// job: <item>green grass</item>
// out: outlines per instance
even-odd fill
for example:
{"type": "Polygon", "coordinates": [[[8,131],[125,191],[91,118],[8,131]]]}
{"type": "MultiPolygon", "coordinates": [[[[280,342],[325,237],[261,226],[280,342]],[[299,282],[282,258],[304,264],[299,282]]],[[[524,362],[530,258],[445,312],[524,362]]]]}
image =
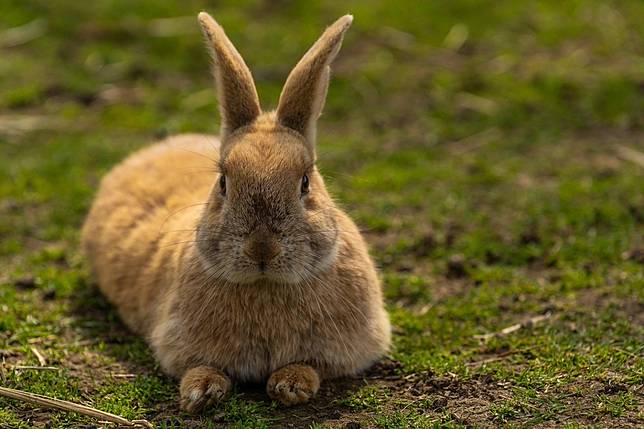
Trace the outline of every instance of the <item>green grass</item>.
{"type": "MultiPolygon", "coordinates": [[[[86,404],[130,418],[147,418],[159,427],[352,427],[404,428],[411,427],[637,427],[644,424],[644,269],[644,199],[642,166],[622,156],[620,146],[644,152],[644,3],[637,1],[441,1],[400,3],[391,1],[305,2],[220,1],[216,5],[195,1],[76,1],[6,0],[0,6],[0,352],[7,386],[86,404]],[[176,382],[163,376],[144,342],[126,331],[106,301],[94,290],[78,248],[79,229],[101,176],[130,152],[162,136],[183,132],[217,132],[217,110],[207,58],[194,16],[205,8],[221,22],[253,71],[265,107],[274,106],[287,73],[328,22],[349,11],[356,16],[336,65],[325,111],[320,123],[319,158],[330,189],[363,229],[380,269],[394,329],[393,367],[379,367],[360,379],[325,383],[318,399],[309,406],[287,410],[269,402],[258,386],[238,386],[229,401],[199,417],[179,412],[176,382]],[[542,323],[484,341],[476,338],[543,314],[552,315],[542,323]],[[38,365],[32,346],[42,352],[57,372],[16,370],[16,365],[38,365]],[[31,23],[26,32],[7,30],[31,23]]],[[[0,398],[0,428],[75,427],[96,423],[90,419],[0,398]]]]}

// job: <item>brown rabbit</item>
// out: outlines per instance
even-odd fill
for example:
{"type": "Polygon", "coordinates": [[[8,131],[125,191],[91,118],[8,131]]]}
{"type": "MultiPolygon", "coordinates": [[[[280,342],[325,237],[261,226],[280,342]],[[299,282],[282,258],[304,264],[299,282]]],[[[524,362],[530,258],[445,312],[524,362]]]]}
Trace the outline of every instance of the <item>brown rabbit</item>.
{"type": "Polygon", "coordinates": [[[360,233],[350,218],[333,203],[315,166],[316,121],[321,112],[329,81],[330,65],[353,18],[345,15],[329,27],[288,76],[276,112],[262,113],[252,77],[244,61],[214,19],[202,11],[198,17],[212,51],[222,119],[221,138],[204,135],[180,135],[139,151],[113,169],[103,180],[82,232],[83,247],[99,286],[131,329],[145,336],[165,372],[181,379],[180,391],[183,408],[192,412],[221,399],[231,389],[231,380],[267,382],[268,395],[288,406],[305,402],[316,394],[322,377],[349,376],[367,368],[386,352],[390,343],[390,327],[377,274],[360,233]],[[207,161],[209,169],[195,168],[198,163],[207,161]]]}

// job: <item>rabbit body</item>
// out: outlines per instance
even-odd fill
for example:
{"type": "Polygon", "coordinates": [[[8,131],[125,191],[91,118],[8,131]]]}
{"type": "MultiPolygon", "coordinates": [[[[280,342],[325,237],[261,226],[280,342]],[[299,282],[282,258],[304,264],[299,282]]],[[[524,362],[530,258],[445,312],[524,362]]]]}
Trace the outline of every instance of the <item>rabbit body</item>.
{"type": "Polygon", "coordinates": [[[336,261],[320,276],[321,281],[312,281],[305,285],[282,285],[259,281],[252,284],[235,284],[208,282],[209,275],[200,260],[195,240],[195,232],[216,177],[215,171],[208,172],[209,157],[216,161],[219,143],[216,137],[204,135],[180,135],[139,151],[112,170],[104,179],[83,230],[84,249],[101,290],[115,306],[129,328],[147,338],[163,368],[168,374],[179,377],[189,368],[198,365],[213,365],[237,379],[259,381],[267,378],[271,372],[291,362],[309,362],[329,377],[353,374],[367,367],[384,352],[389,342],[389,323],[383,307],[379,283],[362,238],[352,221],[339,209],[333,208],[339,227],[336,261]]]}
{"type": "Polygon", "coordinates": [[[336,206],[327,193],[323,181],[315,166],[315,120],[321,111],[328,81],[329,64],[335,55],[352,17],[343,17],[330,27],[290,74],[276,112],[261,113],[250,73],[222,29],[204,12],[199,18],[212,45],[222,116],[222,137],[192,134],[175,136],[136,152],[105,176],[82,231],[82,245],[98,285],[129,327],[146,338],[165,372],[180,379],[183,408],[193,411],[224,396],[231,386],[230,378],[245,381],[267,380],[268,394],[288,405],[304,402],[316,393],[320,378],[352,375],[366,368],[386,352],[390,342],[390,328],[377,275],[360,232],[346,214],[336,206]]]}

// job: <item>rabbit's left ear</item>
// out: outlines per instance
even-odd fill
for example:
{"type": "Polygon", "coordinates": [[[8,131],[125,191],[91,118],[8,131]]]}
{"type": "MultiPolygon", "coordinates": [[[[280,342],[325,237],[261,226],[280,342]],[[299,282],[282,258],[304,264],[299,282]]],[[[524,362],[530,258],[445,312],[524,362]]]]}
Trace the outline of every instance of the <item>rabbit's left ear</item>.
{"type": "Polygon", "coordinates": [[[322,35],[304,56],[291,72],[285,84],[280,97],[277,110],[277,119],[279,123],[298,132],[304,136],[312,149],[314,150],[316,130],[316,122],[323,108],[328,88],[330,73],[330,64],[337,54],[341,46],[344,34],[353,21],[353,15],[345,15],[328,27],[322,35]]]}
{"type": "Polygon", "coordinates": [[[204,33],[208,39],[210,48],[214,61],[215,75],[222,122],[221,134],[223,143],[225,143],[226,137],[237,129],[250,124],[260,115],[261,111],[258,96],[252,76],[243,59],[226,35],[221,26],[207,13],[200,12],[198,18],[204,33]]]}

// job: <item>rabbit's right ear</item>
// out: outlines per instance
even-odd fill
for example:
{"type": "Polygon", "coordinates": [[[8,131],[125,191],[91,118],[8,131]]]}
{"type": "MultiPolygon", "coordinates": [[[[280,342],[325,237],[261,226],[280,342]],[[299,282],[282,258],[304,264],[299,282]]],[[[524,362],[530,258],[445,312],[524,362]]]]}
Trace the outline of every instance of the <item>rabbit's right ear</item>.
{"type": "Polygon", "coordinates": [[[206,12],[200,12],[198,18],[204,33],[208,39],[214,62],[214,71],[220,107],[220,111],[222,122],[221,133],[222,141],[225,141],[227,135],[242,127],[251,123],[260,115],[261,111],[258,96],[251,73],[241,56],[227,37],[222,27],[206,12]]]}
{"type": "Polygon", "coordinates": [[[298,132],[306,138],[308,144],[313,151],[315,146],[316,123],[324,105],[329,83],[330,65],[340,49],[344,35],[354,19],[351,15],[345,15],[329,26],[291,72],[285,84],[280,97],[277,110],[277,119],[281,124],[298,132]]]}

